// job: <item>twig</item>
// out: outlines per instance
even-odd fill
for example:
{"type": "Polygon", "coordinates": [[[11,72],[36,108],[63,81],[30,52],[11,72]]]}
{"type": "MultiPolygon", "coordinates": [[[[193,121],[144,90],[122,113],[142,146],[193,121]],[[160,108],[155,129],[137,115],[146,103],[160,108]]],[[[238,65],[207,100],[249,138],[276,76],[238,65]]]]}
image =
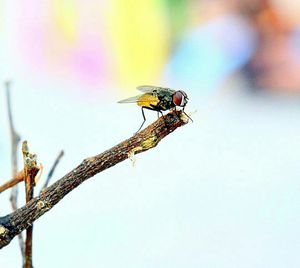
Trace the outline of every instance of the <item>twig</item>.
{"type": "Polygon", "coordinates": [[[54,163],[53,164],[53,165],[49,172],[46,180],[41,190],[42,191],[46,188],[47,188],[50,181],[53,175],[56,168],[64,154],[64,152],[65,151],[61,150],[54,163]]]}
{"type": "Polygon", "coordinates": [[[19,172],[18,172],[14,178],[8,181],[2,185],[0,187],[0,193],[1,193],[6,190],[14,186],[20,182],[24,180],[24,172],[23,170],[19,172]]]}
{"type": "Polygon", "coordinates": [[[5,83],[6,89],[6,95],[8,114],[9,124],[11,140],[11,145],[12,143],[11,149],[11,153],[12,171],[13,175],[16,175],[17,171],[17,151],[18,145],[20,141],[20,137],[18,133],[16,132],[13,121],[11,105],[10,91],[10,87],[11,81],[10,83],[9,81],[5,83]]]}
{"type": "MultiPolygon", "coordinates": [[[[6,90],[6,95],[8,114],[10,132],[11,142],[11,156],[12,174],[12,178],[15,178],[17,174],[18,163],[17,162],[17,153],[18,145],[20,141],[20,137],[18,133],[16,132],[13,121],[11,105],[10,94],[10,86],[11,82],[7,81],[5,84],[6,90]]],[[[17,205],[18,187],[16,184],[12,189],[11,191],[10,200],[13,211],[17,210],[17,205]]],[[[25,256],[24,241],[22,234],[20,233],[18,236],[20,249],[24,261],[25,256]]]]}
{"type": "Polygon", "coordinates": [[[177,128],[187,123],[189,119],[179,111],[174,111],[160,118],[144,130],[136,134],[132,137],[124,141],[110,149],[96,156],[87,158],[74,169],[46,189],[38,196],[34,198],[25,205],[14,212],[6,216],[0,218],[0,248],[8,245],[13,238],[19,233],[31,226],[33,222],[55,206],[59,201],[75,188],[86,180],[128,158],[133,152],[136,154],[146,151],[154,147],[166,136],[172,132],[177,128]]]}
{"type": "MultiPolygon", "coordinates": [[[[35,182],[35,177],[39,170],[38,166],[37,168],[36,155],[29,153],[27,142],[28,141],[24,141],[22,145],[22,149],[24,165],[24,177],[25,185],[26,203],[28,203],[33,197],[35,182]]],[[[26,230],[25,254],[25,257],[24,268],[32,268],[32,242],[33,228],[33,224],[31,224],[26,230]]]]}

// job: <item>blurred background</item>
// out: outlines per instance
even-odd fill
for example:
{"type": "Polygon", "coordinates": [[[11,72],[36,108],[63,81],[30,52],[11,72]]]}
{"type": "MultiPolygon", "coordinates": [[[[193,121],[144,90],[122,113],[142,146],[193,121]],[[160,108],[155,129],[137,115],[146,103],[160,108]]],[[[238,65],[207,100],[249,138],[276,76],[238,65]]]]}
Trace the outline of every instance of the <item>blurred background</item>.
{"type": "MultiPolygon", "coordinates": [[[[4,86],[5,81],[12,81],[11,95],[14,120],[17,130],[44,166],[43,181],[60,149],[64,149],[65,155],[54,174],[53,182],[78,165],[83,158],[100,153],[132,135],[143,121],[138,106],[117,104],[118,100],[139,94],[134,87],[143,84],[156,85],[185,90],[190,98],[186,109],[195,121],[178,130],[162,141],[157,148],[137,156],[135,166],[128,160],[96,176],[71,193],[34,225],[33,262],[35,267],[181,267],[299,267],[300,225],[300,170],[299,166],[300,152],[300,2],[289,0],[210,0],[84,1],[76,0],[29,1],[0,0],[0,80],[3,84],[0,94],[0,176],[2,183],[11,177],[10,142],[4,86]]],[[[21,258],[17,238],[0,252],[0,267],[21,267],[21,258]]],[[[0,215],[11,213],[8,191],[0,195],[0,215]]],[[[156,119],[157,114],[147,111],[147,125],[156,119]]],[[[23,186],[20,186],[19,205],[24,205],[23,186]]],[[[18,163],[22,169],[21,152],[18,163]]]]}

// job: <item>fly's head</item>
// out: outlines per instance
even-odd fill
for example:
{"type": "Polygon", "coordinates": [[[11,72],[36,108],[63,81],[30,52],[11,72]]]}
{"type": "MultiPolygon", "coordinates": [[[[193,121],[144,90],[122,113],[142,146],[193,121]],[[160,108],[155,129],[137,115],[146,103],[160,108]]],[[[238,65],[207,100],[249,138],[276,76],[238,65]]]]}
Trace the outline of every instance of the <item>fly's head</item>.
{"type": "Polygon", "coordinates": [[[173,102],[176,106],[183,107],[183,109],[186,105],[188,101],[188,97],[186,93],[182,90],[179,90],[174,93],[172,99],[173,97],[173,102]]]}

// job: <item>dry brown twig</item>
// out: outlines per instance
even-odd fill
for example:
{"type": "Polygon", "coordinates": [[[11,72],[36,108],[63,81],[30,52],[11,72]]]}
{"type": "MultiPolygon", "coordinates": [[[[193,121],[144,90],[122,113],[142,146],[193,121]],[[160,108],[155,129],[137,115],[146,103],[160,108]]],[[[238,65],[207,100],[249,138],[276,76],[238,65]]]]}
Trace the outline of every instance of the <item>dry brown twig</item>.
{"type": "MultiPolygon", "coordinates": [[[[25,181],[25,186],[26,202],[29,202],[33,197],[33,188],[34,190],[36,176],[39,171],[43,169],[41,164],[38,168],[36,161],[36,155],[30,154],[28,150],[27,141],[23,142],[22,149],[24,166],[23,170],[17,173],[17,155],[18,145],[20,141],[20,138],[14,127],[13,120],[11,105],[10,94],[10,82],[5,82],[6,92],[6,96],[8,113],[9,125],[11,140],[11,151],[12,173],[13,178],[0,186],[0,193],[10,188],[12,188],[10,199],[13,211],[17,210],[17,205],[18,189],[17,184],[22,181],[25,181]]],[[[23,259],[24,268],[32,268],[32,240],[33,224],[26,229],[26,240],[25,244],[23,238],[22,233],[18,233],[20,247],[23,259]]],[[[56,167],[60,160],[63,155],[63,151],[61,151],[49,173],[46,181],[44,187],[48,187],[47,186],[50,180],[56,167]]]]}
{"type": "Polygon", "coordinates": [[[47,188],[50,181],[53,175],[55,170],[61,159],[64,155],[64,151],[62,150],[61,150],[54,162],[49,172],[46,180],[41,190],[42,191],[47,188]]]}
{"type": "MultiPolygon", "coordinates": [[[[37,165],[36,156],[36,155],[29,153],[27,142],[28,141],[24,141],[22,145],[22,150],[24,166],[24,175],[25,187],[26,203],[28,203],[33,197],[35,182],[35,178],[40,169],[37,165]]],[[[33,224],[31,224],[26,230],[25,254],[25,257],[24,268],[32,268],[32,242],[33,228],[33,224]]]]}
{"type": "Polygon", "coordinates": [[[179,127],[184,125],[188,122],[188,118],[180,111],[173,111],[168,114],[160,118],[144,130],[136,134],[130,138],[122,142],[110,149],[98,155],[84,159],[81,164],[50,186],[45,189],[36,197],[31,200],[24,206],[12,213],[6,216],[0,218],[0,248],[8,245],[15,236],[32,225],[34,221],[51,209],[65,196],[74,189],[79,186],[82,182],[128,158],[134,154],[143,152],[155,147],[163,138],[179,127]]]}
{"type": "MultiPolygon", "coordinates": [[[[20,137],[18,133],[16,132],[13,121],[11,104],[10,95],[10,87],[11,83],[12,82],[8,81],[5,83],[6,91],[6,97],[8,114],[11,143],[11,157],[12,173],[12,177],[13,179],[17,177],[17,171],[18,165],[17,160],[17,155],[18,145],[20,141],[20,137]]],[[[12,189],[11,191],[10,200],[13,211],[17,210],[17,204],[18,188],[17,183],[12,189]]],[[[22,235],[21,233],[18,235],[20,250],[24,261],[25,255],[24,240],[22,235]]]]}
{"type": "Polygon", "coordinates": [[[14,186],[20,182],[22,182],[24,179],[24,172],[23,170],[19,172],[18,172],[15,177],[11,179],[5,183],[0,186],[0,193],[1,193],[10,188],[14,186]]]}

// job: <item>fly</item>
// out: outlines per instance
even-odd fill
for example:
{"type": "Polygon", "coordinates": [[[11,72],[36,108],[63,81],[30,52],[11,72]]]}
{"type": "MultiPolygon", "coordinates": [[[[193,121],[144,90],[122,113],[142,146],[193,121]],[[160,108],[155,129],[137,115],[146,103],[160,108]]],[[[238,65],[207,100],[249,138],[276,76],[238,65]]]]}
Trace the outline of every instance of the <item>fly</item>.
{"type": "Polygon", "coordinates": [[[176,90],[168,88],[145,85],[142,86],[138,86],[137,89],[144,93],[139,95],[119,101],[118,103],[135,103],[141,107],[143,118],[144,120],[141,125],[137,132],[141,129],[145,122],[146,118],[144,113],[144,109],[150,109],[148,110],[158,111],[158,117],[160,113],[163,117],[162,111],[176,109],[176,107],[181,107],[184,114],[192,121],[192,119],[183,111],[188,101],[188,97],[186,93],[182,90],[176,90]]]}

